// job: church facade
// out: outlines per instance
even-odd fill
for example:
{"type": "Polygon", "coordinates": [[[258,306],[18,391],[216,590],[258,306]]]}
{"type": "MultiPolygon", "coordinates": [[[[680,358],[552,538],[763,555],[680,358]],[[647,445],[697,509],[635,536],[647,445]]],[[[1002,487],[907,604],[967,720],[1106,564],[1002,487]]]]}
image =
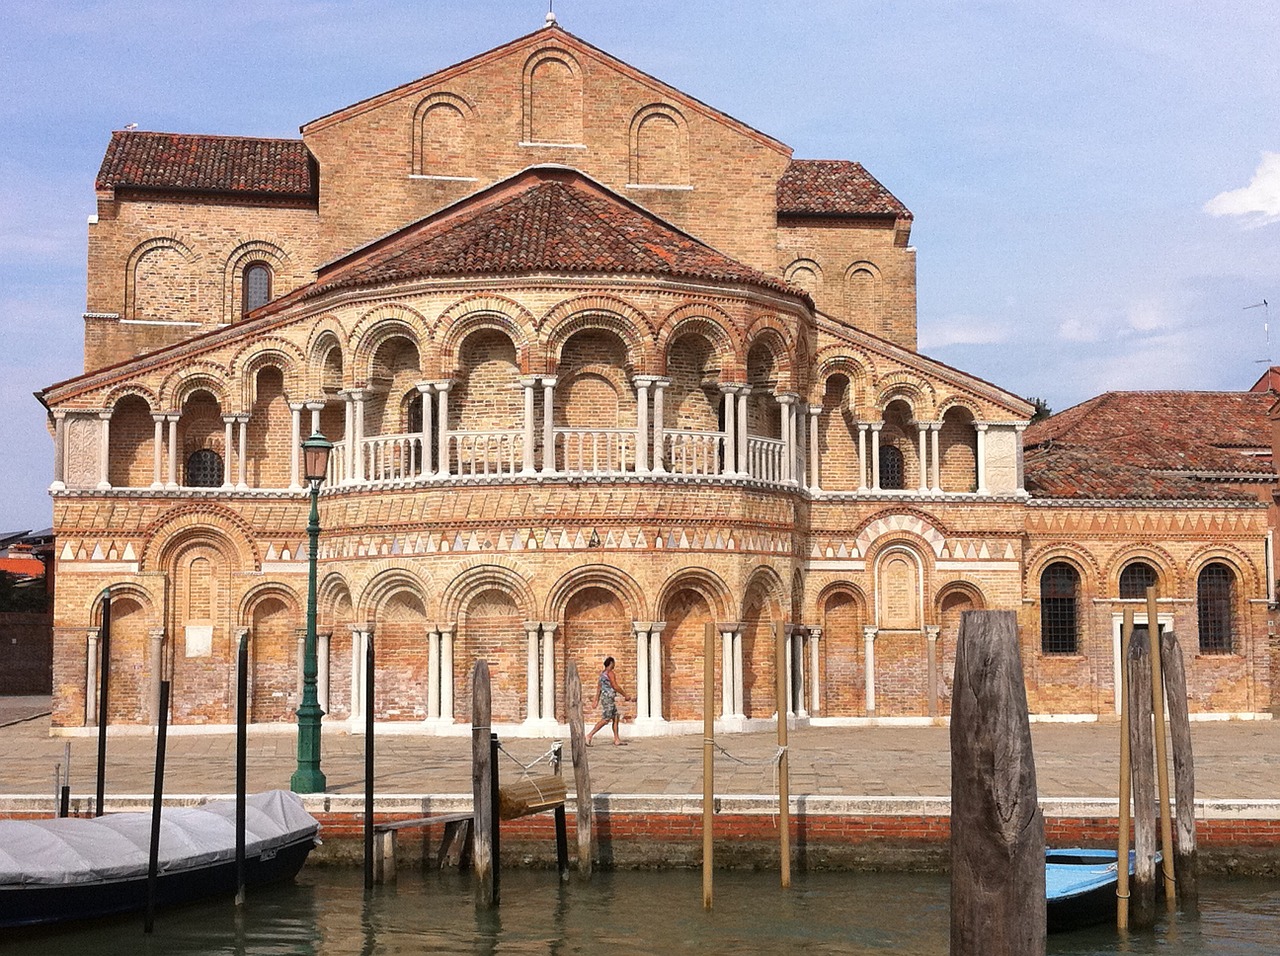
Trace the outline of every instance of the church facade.
{"type": "Polygon", "coordinates": [[[306,612],[308,498],[298,444],[315,430],[336,444],[320,498],[319,693],[330,724],[360,723],[367,709],[388,726],[443,733],[465,729],[472,664],[490,661],[495,719],[512,733],[551,734],[565,721],[565,671],[572,661],[588,681],[610,654],[634,703],[633,733],[662,734],[701,726],[704,624],[716,625],[715,689],[720,726],[740,730],[775,713],[773,625],[787,626],[789,709],[799,720],[935,719],[946,715],[960,613],[985,607],[1017,611],[1032,713],[1103,718],[1114,714],[1120,614],[1148,583],[1160,587],[1160,622],[1182,638],[1194,713],[1259,714],[1271,709],[1269,475],[1247,487],[1213,476],[1128,470],[1059,441],[1026,439],[1033,408],[1024,399],[917,352],[912,213],[859,163],[795,159],[787,145],[684,94],[550,23],[536,33],[303,125],[296,141],[127,131],[114,133],[97,179],[97,215],[90,221],[84,374],[42,391],[55,447],[53,498],[58,550],[53,727],[68,733],[95,723],[97,674],[110,668],[112,723],[144,725],[155,718],[160,677],[172,679],[175,723],[220,725],[234,721],[236,644],[249,634],[251,720],[289,722],[299,701],[301,638],[306,612]],[[100,653],[100,594],[113,593],[110,653],[100,653]],[[374,699],[364,700],[362,670],[367,642],[377,649],[374,699]]]}

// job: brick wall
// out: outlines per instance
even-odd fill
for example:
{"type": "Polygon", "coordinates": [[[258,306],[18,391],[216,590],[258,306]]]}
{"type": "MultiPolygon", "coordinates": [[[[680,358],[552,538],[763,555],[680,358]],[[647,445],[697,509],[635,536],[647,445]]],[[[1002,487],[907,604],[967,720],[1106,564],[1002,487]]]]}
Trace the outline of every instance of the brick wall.
{"type": "Polygon", "coordinates": [[[15,695],[46,694],[51,690],[53,640],[52,629],[52,615],[14,612],[2,612],[0,616],[0,694],[15,695]]]}

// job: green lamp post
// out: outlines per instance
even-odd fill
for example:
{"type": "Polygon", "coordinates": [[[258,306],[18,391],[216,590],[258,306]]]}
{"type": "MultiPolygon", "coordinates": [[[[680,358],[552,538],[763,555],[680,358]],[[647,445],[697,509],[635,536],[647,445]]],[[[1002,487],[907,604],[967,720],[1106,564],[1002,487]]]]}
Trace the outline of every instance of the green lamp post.
{"type": "Polygon", "coordinates": [[[302,700],[297,710],[298,728],[297,767],[291,779],[291,790],[297,793],[317,793],[325,791],[326,779],[320,768],[321,742],[321,719],[324,713],[319,704],[317,692],[317,651],[316,618],[318,540],[320,529],[318,507],[319,490],[326,477],[332,444],[318,431],[302,442],[305,477],[309,485],[311,505],[308,527],[309,547],[309,571],[307,601],[307,618],[303,665],[303,687],[302,700]]]}

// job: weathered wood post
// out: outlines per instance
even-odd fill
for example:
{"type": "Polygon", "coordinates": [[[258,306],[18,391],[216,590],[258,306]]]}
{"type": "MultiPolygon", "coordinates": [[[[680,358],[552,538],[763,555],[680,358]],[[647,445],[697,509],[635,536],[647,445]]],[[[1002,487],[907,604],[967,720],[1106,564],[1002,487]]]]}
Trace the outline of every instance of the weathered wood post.
{"type": "Polygon", "coordinates": [[[493,833],[496,816],[494,805],[496,798],[492,782],[490,728],[491,714],[491,689],[487,661],[480,660],[475,663],[472,681],[472,736],[473,830],[474,838],[473,863],[476,878],[475,893],[477,906],[490,907],[496,904],[494,873],[496,866],[493,851],[493,833]]]}
{"type": "Polygon", "coordinates": [[[791,883],[789,789],[788,733],[787,718],[789,695],[786,664],[787,644],[785,625],[780,622],[775,624],[775,657],[777,714],[779,814],[779,831],[781,886],[786,889],[791,883]]]}
{"type": "Polygon", "coordinates": [[[591,786],[584,727],[582,690],[580,677],[575,661],[568,663],[567,688],[571,744],[571,755],[574,771],[576,798],[576,811],[575,822],[578,850],[578,872],[585,877],[590,879],[593,859],[592,842],[593,814],[591,786]]]}
{"type": "Polygon", "coordinates": [[[235,813],[236,843],[235,853],[236,881],[235,904],[241,907],[245,902],[246,816],[247,787],[248,657],[249,630],[245,629],[240,636],[237,657],[237,706],[236,711],[237,723],[236,746],[236,808],[235,813]]]}
{"type": "Polygon", "coordinates": [[[366,891],[371,890],[375,883],[374,862],[374,792],[375,770],[375,644],[371,637],[366,641],[365,678],[365,705],[364,709],[365,723],[364,758],[364,884],[366,891]]]}
{"type": "Polygon", "coordinates": [[[1160,629],[1157,613],[1157,587],[1147,587],[1148,629],[1151,650],[1150,663],[1152,674],[1152,704],[1156,761],[1156,775],[1159,810],[1163,878],[1166,904],[1171,911],[1176,907],[1172,830],[1169,794],[1169,783],[1165,712],[1165,689],[1161,663],[1160,642],[1160,629]]]}
{"type": "MultiPolygon", "coordinates": [[[[1127,666],[1122,666],[1118,675],[1119,686],[1116,690],[1119,701],[1120,723],[1120,756],[1118,802],[1117,852],[1117,929],[1127,930],[1129,922],[1129,874],[1128,859],[1130,854],[1131,802],[1129,709],[1131,705],[1129,700],[1127,666]]],[[[1133,607],[1124,607],[1121,634],[1121,661],[1127,661],[1133,630],[1133,607]]]]}
{"type": "Polygon", "coordinates": [[[958,641],[950,734],[952,771],[950,956],[1044,956],[1046,937],[1044,821],[1037,802],[1036,780],[1026,695],[1018,642],[1016,615],[1011,611],[967,611],[963,613],[958,641]]]}
{"type": "Polygon", "coordinates": [[[713,901],[713,880],[714,846],[713,828],[714,814],[714,668],[716,625],[712,622],[707,622],[704,627],[704,712],[703,779],[703,897],[704,909],[711,909],[713,901]]]}
{"type": "Polygon", "coordinates": [[[1148,659],[1150,644],[1147,630],[1136,628],[1131,637],[1127,662],[1130,706],[1129,721],[1135,860],[1130,892],[1130,926],[1135,929],[1151,928],[1155,921],[1155,881],[1156,823],[1151,704],[1151,670],[1148,659]]]}
{"type": "Polygon", "coordinates": [[[1171,631],[1161,636],[1161,652],[1169,714],[1169,726],[1173,756],[1174,788],[1176,804],[1176,826],[1174,832],[1174,859],[1178,902],[1185,908],[1194,909],[1198,903],[1198,859],[1194,807],[1195,790],[1193,757],[1184,660],[1175,634],[1171,631]]]}
{"type": "Polygon", "coordinates": [[[107,731],[109,720],[109,691],[111,624],[111,592],[109,587],[102,594],[101,624],[99,646],[99,686],[97,706],[98,734],[95,811],[95,817],[104,815],[105,789],[105,772],[107,745],[107,731]]]}

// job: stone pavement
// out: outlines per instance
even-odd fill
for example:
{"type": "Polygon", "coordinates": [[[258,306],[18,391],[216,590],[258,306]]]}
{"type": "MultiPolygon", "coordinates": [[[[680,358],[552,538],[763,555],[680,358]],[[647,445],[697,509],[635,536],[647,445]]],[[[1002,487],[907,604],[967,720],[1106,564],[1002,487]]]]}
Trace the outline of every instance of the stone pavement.
{"type": "MultiPolygon", "coordinates": [[[[789,750],[791,793],[839,796],[946,796],[950,792],[948,728],[930,727],[838,727],[792,729],[789,750]]],[[[48,711],[48,698],[0,698],[0,795],[52,795],[54,766],[64,760],[64,744],[71,743],[71,784],[74,795],[94,793],[97,736],[51,737],[49,717],[19,718],[48,711]]],[[[1280,799],[1280,720],[1193,723],[1198,797],[1228,800],[1280,799]]],[[[594,793],[671,795],[702,792],[702,736],[631,739],[627,747],[614,747],[603,732],[589,752],[594,793]]],[[[1032,724],[1040,796],[1113,799],[1118,765],[1118,724],[1032,724]]],[[[470,793],[470,736],[437,737],[387,733],[377,738],[375,781],[378,795],[470,793]]],[[[170,733],[167,747],[166,792],[170,794],[226,794],[234,790],[234,733],[170,733]]],[[[721,753],[716,758],[716,791],[722,795],[776,793],[770,760],[777,748],[772,732],[721,736],[717,741],[742,764],[721,753]]],[[[156,745],[151,735],[111,735],[108,746],[106,786],[108,795],[150,795],[156,745]]],[[[291,725],[250,731],[247,782],[251,790],[287,786],[295,764],[296,733],[291,725]]],[[[362,794],[364,738],[325,728],[321,761],[331,793],[362,794]]],[[[546,752],[552,741],[514,738],[504,741],[504,749],[525,765],[546,752]]],[[[503,757],[503,774],[520,772],[516,762],[503,757]]]]}

